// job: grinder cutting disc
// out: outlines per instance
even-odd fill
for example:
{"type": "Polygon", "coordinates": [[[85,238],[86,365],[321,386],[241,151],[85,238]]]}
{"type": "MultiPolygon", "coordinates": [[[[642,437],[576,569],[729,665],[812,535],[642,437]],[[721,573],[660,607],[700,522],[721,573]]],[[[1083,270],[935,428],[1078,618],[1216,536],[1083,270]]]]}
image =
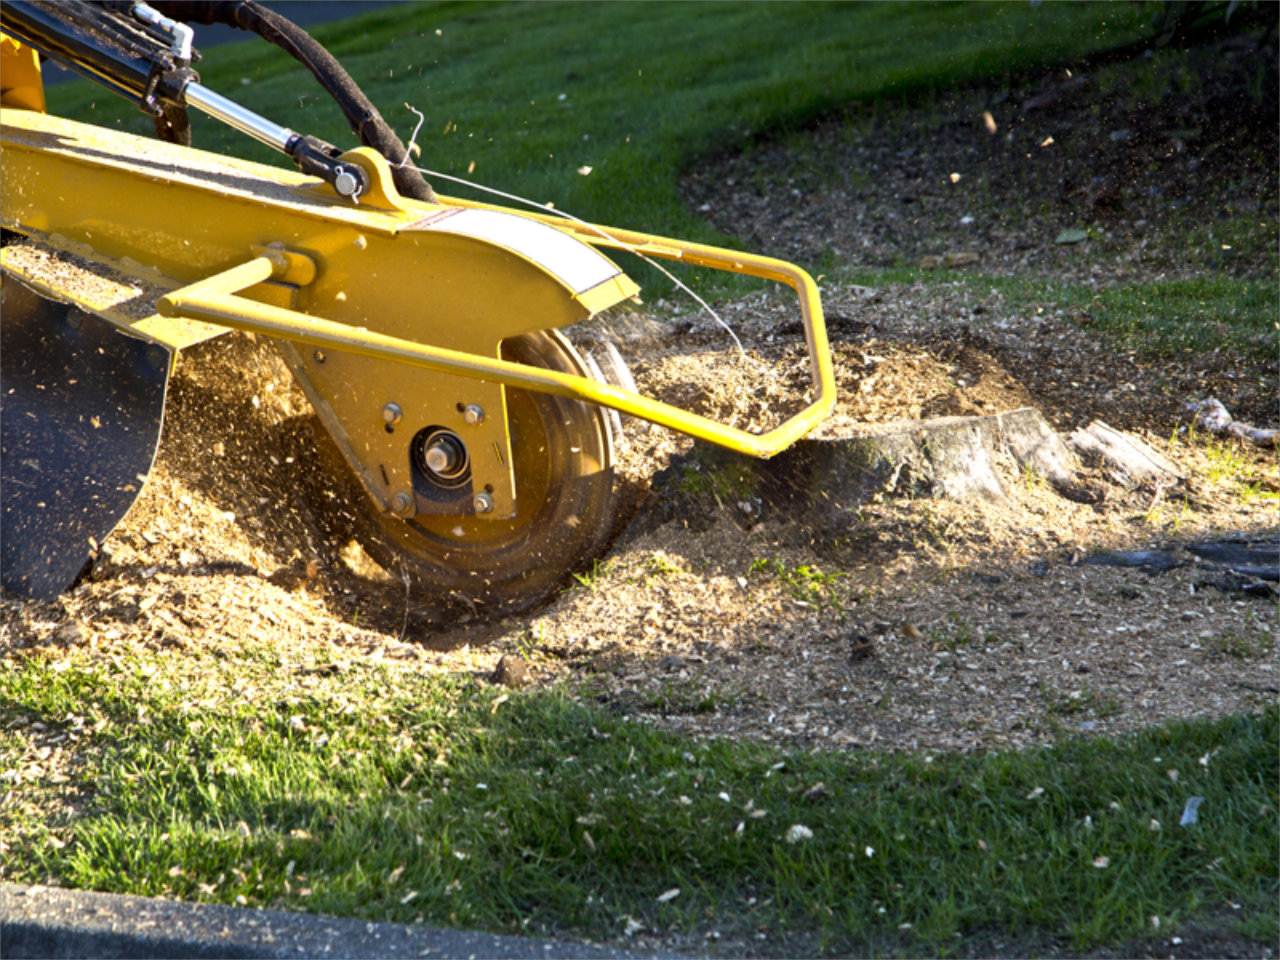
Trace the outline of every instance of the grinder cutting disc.
{"type": "Polygon", "coordinates": [[[3,338],[0,353],[0,459],[2,519],[0,534],[0,579],[7,590],[32,599],[51,600],[73,583],[93,552],[127,512],[139,494],[152,465],[160,438],[171,353],[164,347],[126,335],[106,321],[63,302],[46,298],[11,276],[4,276],[0,291],[3,338]]]}
{"type": "MultiPolygon", "coordinates": [[[[511,520],[488,520],[469,515],[419,515],[411,522],[378,512],[358,485],[326,431],[318,430],[320,464],[314,475],[324,478],[323,485],[303,489],[334,543],[354,537],[387,572],[428,596],[461,600],[490,617],[518,613],[544,602],[562,586],[565,576],[600,555],[618,517],[612,436],[602,408],[573,399],[508,387],[506,397],[520,510],[511,520]]],[[[580,376],[586,375],[586,364],[559,331],[543,329],[503,342],[502,359],[580,376]]]]}

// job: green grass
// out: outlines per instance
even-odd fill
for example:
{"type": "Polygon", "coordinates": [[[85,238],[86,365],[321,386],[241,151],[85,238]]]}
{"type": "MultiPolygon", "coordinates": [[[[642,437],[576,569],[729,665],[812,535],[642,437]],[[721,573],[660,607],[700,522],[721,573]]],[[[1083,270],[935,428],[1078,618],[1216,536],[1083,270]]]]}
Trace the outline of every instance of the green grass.
{"type": "Polygon", "coordinates": [[[771,579],[779,583],[793,599],[802,605],[812,607],[821,612],[830,612],[838,620],[844,620],[845,607],[850,601],[847,589],[840,582],[847,575],[841,572],[827,573],[812,565],[794,565],[781,558],[756,558],[748,568],[748,577],[771,579]]]}
{"type": "Polygon", "coordinates": [[[572,575],[578,586],[590,590],[596,589],[611,574],[611,564],[607,561],[593,559],[591,571],[572,575]]]}
{"type": "MultiPolygon", "coordinates": [[[[604,4],[422,4],[381,10],[314,30],[406,140],[417,121],[405,102],[428,116],[419,139],[424,167],[471,179],[608,224],[709,242],[727,241],[686,209],[677,191],[678,172],[699,156],[795,129],[850,101],[908,97],[1113,47],[1141,35],[1146,17],[1132,4],[867,4],[827,3],[673,4],[619,2],[604,4]]],[[[300,65],[261,42],[211,48],[199,71],[205,84],[280,124],[345,145],[355,145],[340,114],[300,65]]],[[[128,104],[83,83],[49,90],[53,112],[151,135],[151,121],[128,104]]],[[[201,148],[275,162],[277,155],[220,125],[197,116],[194,141],[201,148]]],[[[467,194],[443,183],[445,193],[467,194]]]]}
{"type": "Polygon", "coordinates": [[[979,299],[994,291],[1003,295],[1010,306],[1034,312],[1038,308],[1061,308],[1081,326],[1110,338],[1118,348],[1148,356],[1187,357],[1217,350],[1231,351],[1248,360],[1271,360],[1280,348],[1280,329],[1275,318],[1280,315],[1280,287],[1273,281],[1253,281],[1213,275],[1183,280],[1161,281],[1100,289],[1084,284],[1057,283],[1033,278],[999,277],[899,268],[876,271],[857,271],[849,274],[849,280],[869,287],[918,283],[960,286],[979,299]]]}
{"type": "MultiPolygon", "coordinates": [[[[417,122],[406,101],[428,116],[420,137],[422,165],[531,198],[597,221],[700,241],[736,245],[687,210],[676,189],[680,171],[700,156],[791,134],[825,113],[858,100],[894,111],[911,99],[927,102],[951,87],[1113,47],[1139,36],[1146,20],[1134,4],[771,4],[522,4],[421,3],[381,10],[315,29],[406,140],[417,122]]],[[[1276,348],[1274,318],[1280,310],[1275,283],[1216,278],[1095,292],[1087,286],[1058,289],[1062,302],[1088,310],[1091,323],[1146,351],[1183,353],[1228,346],[1254,356],[1272,356],[1276,348]]],[[[282,124],[347,145],[354,143],[337,109],[292,59],[261,41],[211,48],[200,72],[205,84],[282,124]]],[[[151,136],[151,121],[122,100],[84,82],[49,88],[51,111],[151,136]]],[[[1274,249],[1273,228],[1242,214],[1208,227],[1186,224],[1187,243],[1225,262],[1263,246],[1274,249]]],[[[284,159],[210,119],[193,115],[196,145],[284,165],[284,159]]],[[[755,282],[689,271],[704,294],[734,293],[755,282]]],[[[919,270],[894,270],[853,278],[878,284],[921,279],[919,270]]],[[[639,263],[624,264],[645,286],[667,283],[639,263]]],[[[445,192],[467,196],[467,189],[440,183],[445,192]]],[[[814,264],[834,280],[843,271],[814,264]]],[[[944,275],[924,274],[925,282],[947,282],[944,275]]]]}
{"type": "Polygon", "coordinates": [[[930,629],[929,636],[937,649],[944,649],[952,653],[956,652],[970,645],[975,640],[973,627],[968,621],[953,612],[949,616],[950,624],[930,629]]]}
{"type": "Polygon", "coordinates": [[[354,665],[335,675],[247,648],[153,662],[11,659],[0,665],[0,761],[34,781],[4,807],[5,878],[190,900],[279,906],[391,921],[415,921],[509,932],[605,937],[620,935],[630,919],[651,931],[742,938],[764,949],[843,953],[890,949],[929,954],[956,949],[957,939],[994,930],[1080,948],[1143,938],[1157,915],[1163,937],[1227,900],[1244,905],[1240,915],[1263,940],[1276,936],[1277,710],[1223,720],[1177,723],[1116,741],[1066,741],[1055,749],[973,756],[803,754],[728,742],[696,744],[576,701],[571,690],[510,694],[466,678],[434,679],[375,665],[354,665]],[[1192,795],[1205,797],[1197,826],[1178,827],[1184,802],[1192,795]],[[61,736],[42,776],[30,774],[29,761],[61,736]],[[812,830],[811,839],[787,842],[796,824],[812,830]]]}
{"type": "Polygon", "coordinates": [[[679,559],[673,559],[670,555],[663,553],[657,553],[647,560],[645,566],[646,572],[649,577],[663,577],[686,572],[684,567],[679,559]]]}
{"type": "Polygon", "coordinates": [[[1230,349],[1252,358],[1274,358],[1279,340],[1275,319],[1280,313],[1280,291],[1275,282],[1253,282],[1221,277],[1203,277],[1189,280],[1132,285],[1093,292],[1082,286],[1064,287],[1058,299],[1059,304],[1080,307],[1100,330],[1114,335],[1122,345],[1149,353],[1193,355],[1217,349],[1230,349]]]}

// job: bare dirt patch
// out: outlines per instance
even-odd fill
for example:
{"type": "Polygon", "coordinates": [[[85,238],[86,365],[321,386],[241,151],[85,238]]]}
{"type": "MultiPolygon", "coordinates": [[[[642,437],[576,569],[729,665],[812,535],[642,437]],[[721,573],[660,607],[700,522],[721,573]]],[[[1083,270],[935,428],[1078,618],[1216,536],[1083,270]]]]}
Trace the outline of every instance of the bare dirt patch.
{"type": "Polygon", "coordinates": [[[1274,277],[1280,141],[1277,137],[1277,63],[1274,45],[1258,48],[1256,38],[1239,35],[1210,47],[1163,51],[1151,57],[1110,65],[1083,63],[967,89],[934,91],[909,104],[860,103],[791,138],[763,139],[740,153],[715,157],[691,171],[681,184],[689,206],[730,235],[744,237],[752,247],[800,261],[876,267],[955,264],[966,269],[1085,282],[1131,282],[1202,275],[1206,269],[1243,277],[1274,277]]]}

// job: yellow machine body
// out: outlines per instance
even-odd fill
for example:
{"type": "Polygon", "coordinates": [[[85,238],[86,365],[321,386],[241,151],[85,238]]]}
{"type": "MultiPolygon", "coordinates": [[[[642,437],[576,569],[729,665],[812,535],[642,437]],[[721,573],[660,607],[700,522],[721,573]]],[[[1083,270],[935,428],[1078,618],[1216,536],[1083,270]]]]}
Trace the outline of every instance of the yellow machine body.
{"type": "Polygon", "coordinates": [[[111,131],[28,110],[5,109],[2,123],[3,225],[57,247],[107,260],[126,272],[145,264],[158,282],[175,288],[157,316],[134,329],[175,347],[191,342],[190,321],[280,337],[295,375],[380,509],[412,515],[402,495],[412,490],[403,438],[433,424],[458,431],[472,451],[473,485],[493,495],[492,520],[514,516],[516,497],[504,412],[503,384],[578,397],[755,455],[767,456],[784,448],[827,416],[835,396],[818,292],[807,273],[779,261],[626,231],[598,228],[451,200],[432,206],[398,196],[383,158],[364,148],[345,155],[368,170],[376,187],[357,205],[296,173],[111,131]],[[638,289],[597,247],[622,249],[780,280],[798,291],[813,360],[814,400],[804,411],[768,434],[751,435],[587,378],[524,367],[499,360],[500,342],[528,331],[567,326],[629,298],[638,289]],[[255,255],[254,250],[292,253],[293,269],[255,255]],[[232,272],[257,259],[260,276],[232,272]],[[485,411],[479,423],[463,420],[467,408],[485,411]],[[390,405],[403,412],[398,422],[388,422],[390,405]]]}
{"type": "Polygon", "coordinates": [[[0,32],[0,104],[21,109],[45,112],[46,106],[41,69],[37,52],[0,32]]]}
{"type": "MultiPolygon", "coordinates": [[[[316,269],[305,284],[262,282],[236,289],[238,305],[203,304],[196,288],[171,298],[170,315],[282,337],[298,344],[322,344],[319,362],[315,349],[294,349],[293,370],[332,430],[326,407],[344,425],[363,476],[387,470],[388,483],[368,484],[373,497],[388,503],[398,488],[399,454],[390,457],[382,408],[390,402],[426,421],[458,425],[458,404],[500,412],[503,383],[580,397],[758,456],[770,456],[813,428],[831,409],[835,396],[817,287],[805,272],[776,260],[617,229],[602,230],[450,200],[437,207],[396,196],[382,157],[364,149],[348,155],[374,173],[382,196],[394,198],[394,210],[350,204],[299,174],[119,133],[27,110],[0,112],[0,145],[4,149],[0,225],[76,252],[149,268],[171,284],[194,285],[252,260],[252,248],[278,247],[307,257],[316,269]],[[769,435],[746,434],[607,385],[543,371],[504,370],[497,353],[500,341],[531,330],[566,326],[628,298],[638,288],[593,248],[612,247],[780,280],[798,289],[814,367],[814,403],[769,435]],[[580,290],[572,286],[574,270],[600,282],[580,290]],[[412,365],[449,372],[437,379],[416,375],[412,365]],[[370,356],[390,358],[403,368],[369,363],[370,356]],[[465,221],[473,216],[489,221],[473,227],[465,221]],[[563,260],[544,254],[553,245],[563,260]]],[[[504,491],[493,517],[509,516],[514,497],[502,416],[486,416],[474,435],[493,461],[475,460],[476,484],[504,491]]],[[[156,338],[182,340],[157,317],[149,326],[156,338]]]]}

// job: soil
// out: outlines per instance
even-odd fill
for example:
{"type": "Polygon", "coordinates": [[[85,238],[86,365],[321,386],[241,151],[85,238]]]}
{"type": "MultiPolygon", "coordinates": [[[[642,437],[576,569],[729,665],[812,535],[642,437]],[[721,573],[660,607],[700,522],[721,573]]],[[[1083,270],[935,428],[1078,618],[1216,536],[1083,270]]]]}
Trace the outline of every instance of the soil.
{"type": "MultiPolygon", "coordinates": [[[[651,484],[691,452],[688,438],[631,420],[625,425],[618,466],[629,522],[605,557],[538,612],[490,623],[468,605],[411,598],[355,545],[325,542],[311,489],[315,423],[270,343],[229,334],[182,352],[173,380],[162,448],[146,489],[80,584],[51,604],[4,597],[0,646],[103,658],[129,652],[178,657],[248,635],[305,660],[394,656],[426,674],[462,670],[489,677],[503,655],[524,658],[534,684],[569,683],[602,705],[696,737],[735,737],[824,750],[981,751],[1123,732],[1170,719],[1254,711],[1280,693],[1275,592],[1215,568],[1185,548],[1201,539],[1234,537],[1279,548],[1277,451],[1188,434],[1182,404],[1212,396],[1256,427],[1278,426],[1277,362],[1219,354],[1154,359],[1117,350],[1070,310],[959,285],[915,282],[873,288],[832,284],[823,291],[839,386],[839,410],[820,435],[837,437],[851,426],[1036,407],[1063,434],[1099,419],[1142,440],[1173,463],[1185,480],[1172,489],[1105,484],[1105,495],[1081,504],[1010,468],[1004,504],[880,495],[862,505],[857,523],[835,538],[777,512],[756,516],[729,501],[673,518],[651,484]],[[1180,564],[1171,570],[1095,564],[1099,551],[1165,549],[1180,564]]],[[[1275,55],[1230,44],[1192,54],[1184,69],[1200,72],[1193,92],[1135,101],[1142,63],[1101,85],[1065,76],[961,93],[941,107],[916,105],[853,130],[844,120],[695,169],[684,186],[694,208],[772,254],[801,259],[837,255],[867,264],[906,263],[960,249],[979,254],[973,270],[1124,284],[1214,271],[1274,278],[1274,253],[1210,263],[1179,246],[1178,216],[1210,224],[1225,206],[1278,218],[1275,55]],[[1092,223],[1101,239],[1073,246],[1052,243],[1060,228],[1092,223]],[[1243,108],[1258,63],[1268,95],[1256,115],[1243,108]],[[982,183],[983,219],[960,225],[975,207],[961,190],[982,183]],[[1074,160],[1037,145],[1051,135],[1074,160]],[[838,171],[865,171],[866,180],[840,182],[838,171]]],[[[613,315],[569,332],[585,351],[606,336],[619,344],[643,392],[747,430],[771,426],[804,404],[809,365],[794,300],[769,291],[718,307],[744,346],[741,355],[713,319],[670,303],[613,315]]]]}
{"type": "Polygon", "coordinates": [[[793,137],[764,140],[734,155],[715,157],[691,171],[682,185],[689,204],[719,228],[777,256],[805,262],[877,267],[946,265],[941,260],[990,273],[1078,282],[1134,282],[1203,276],[1208,272],[1273,279],[1280,161],[1276,124],[1279,84],[1275,46],[1258,49],[1254,37],[1239,36],[1210,47],[1173,51],[1105,67],[1084,63],[999,84],[936,92],[904,106],[860,103],[793,137]],[[1255,215],[1265,242],[1244,247],[1222,232],[1227,220],[1255,215]],[[1061,243],[1067,230],[1079,230],[1090,239],[1061,243]]]}

